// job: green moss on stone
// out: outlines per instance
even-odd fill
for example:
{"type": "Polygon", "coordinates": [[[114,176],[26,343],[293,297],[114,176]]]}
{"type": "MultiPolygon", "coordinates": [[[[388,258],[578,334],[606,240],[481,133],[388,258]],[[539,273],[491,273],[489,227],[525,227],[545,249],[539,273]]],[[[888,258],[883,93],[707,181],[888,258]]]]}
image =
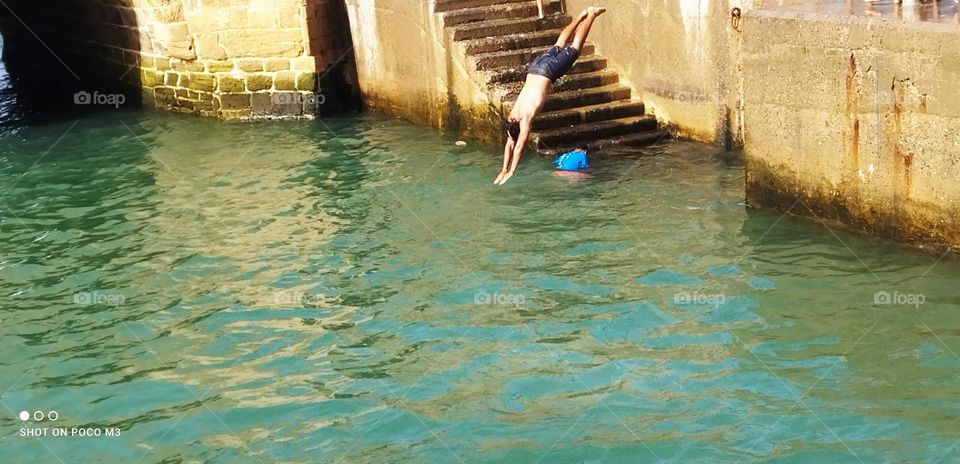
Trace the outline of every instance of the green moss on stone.
{"type": "Polygon", "coordinates": [[[190,74],[189,85],[187,85],[190,89],[205,92],[210,92],[214,91],[216,84],[214,76],[210,74],[196,73],[190,74]]]}
{"type": "Polygon", "coordinates": [[[296,83],[297,81],[295,72],[285,71],[276,73],[274,78],[276,90],[289,91],[296,90],[296,83]]]}
{"type": "Polygon", "coordinates": [[[226,93],[243,92],[245,89],[245,85],[243,80],[229,75],[224,75],[222,74],[218,76],[218,88],[221,93],[226,93]]]}
{"type": "Polygon", "coordinates": [[[162,72],[158,72],[154,70],[148,69],[142,69],[141,72],[141,82],[142,86],[147,87],[155,87],[163,85],[164,75],[162,72]]]}
{"type": "Polygon", "coordinates": [[[270,89],[273,85],[273,81],[272,77],[268,75],[253,74],[246,77],[246,82],[247,90],[253,92],[270,89]]]}
{"type": "Polygon", "coordinates": [[[297,79],[297,90],[306,91],[314,91],[316,83],[316,73],[310,72],[307,72],[298,74],[297,79]]]}
{"type": "Polygon", "coordinates": [[[206,65],[206,70],[211,73],[222,72],[229,72],[233,70],[234,66],[232,62],[228,61],[209,61],[206,65]]]}

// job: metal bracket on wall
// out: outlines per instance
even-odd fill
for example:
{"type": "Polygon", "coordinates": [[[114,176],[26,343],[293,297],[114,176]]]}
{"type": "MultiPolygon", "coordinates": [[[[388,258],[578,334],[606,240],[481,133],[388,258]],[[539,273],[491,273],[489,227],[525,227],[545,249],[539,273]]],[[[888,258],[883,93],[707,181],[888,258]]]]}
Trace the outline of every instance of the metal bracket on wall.
{"type": "Polygon", "coordinates": [[[731,9],[731,27],[738,32],[741,32],[741,10],[738,6],[731,9]]]}

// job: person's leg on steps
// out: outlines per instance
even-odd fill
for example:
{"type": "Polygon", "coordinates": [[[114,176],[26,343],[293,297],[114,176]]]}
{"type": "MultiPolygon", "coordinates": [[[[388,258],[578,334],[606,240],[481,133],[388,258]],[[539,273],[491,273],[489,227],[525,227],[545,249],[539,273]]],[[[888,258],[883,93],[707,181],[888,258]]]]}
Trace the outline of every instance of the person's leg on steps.
{"type": "Polygon", "coordinates": [[[537,5],[538,9],[538,15],[541,20],[545,17],[544,10],[543,0],[536,0],[537,5]]]}

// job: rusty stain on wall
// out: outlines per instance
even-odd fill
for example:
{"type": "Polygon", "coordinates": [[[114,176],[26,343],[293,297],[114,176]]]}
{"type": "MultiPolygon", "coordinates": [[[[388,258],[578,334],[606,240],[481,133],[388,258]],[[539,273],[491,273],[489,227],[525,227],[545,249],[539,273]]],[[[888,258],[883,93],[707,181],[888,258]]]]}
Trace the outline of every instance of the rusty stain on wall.
{"type": "Polygon", "coordinates": [[[860,124],[858,115],[859,89],[858,63],[854,55],[850,53],[848,72],[846,78],[846,110],[848,121],[850,128],[850,156],[852,163],[851,169],[854,173],[859,172],[860,161],[859,158],[859,152],[860,124]]]}

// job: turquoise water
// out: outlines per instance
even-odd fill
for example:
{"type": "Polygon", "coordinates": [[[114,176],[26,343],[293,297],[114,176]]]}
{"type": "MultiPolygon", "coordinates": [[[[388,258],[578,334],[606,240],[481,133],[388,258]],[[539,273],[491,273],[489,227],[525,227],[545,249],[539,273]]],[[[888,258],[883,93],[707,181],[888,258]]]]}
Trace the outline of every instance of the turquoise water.
{"type": "Polygon", "coordinates": [[[677,143],[593,159],[592,179],[576,181],[551,174],[548,161],[529,156],[516,177],[503,187],[490,185],[500,165],[496,148],[456,147],[452,136],[369,115],[310,122],[221,123],[192,117],[120,110],[40,122],[7,118],[0,144],[0,293],[3,297],[0,373],[0,462],[282,463],[309,462],[957,462],[960,458],[959,262],[848,233],[834,226],[744,208],[742,164],[697,144],[677,143]],[[98,428],[120,436],[21,437],[25,428],[98,428]],[[19,420],[19,411],[57,412],[57,420],[19,420]],[[889,292],[895,304],[875,304],[876,292],[889,292]]]}

